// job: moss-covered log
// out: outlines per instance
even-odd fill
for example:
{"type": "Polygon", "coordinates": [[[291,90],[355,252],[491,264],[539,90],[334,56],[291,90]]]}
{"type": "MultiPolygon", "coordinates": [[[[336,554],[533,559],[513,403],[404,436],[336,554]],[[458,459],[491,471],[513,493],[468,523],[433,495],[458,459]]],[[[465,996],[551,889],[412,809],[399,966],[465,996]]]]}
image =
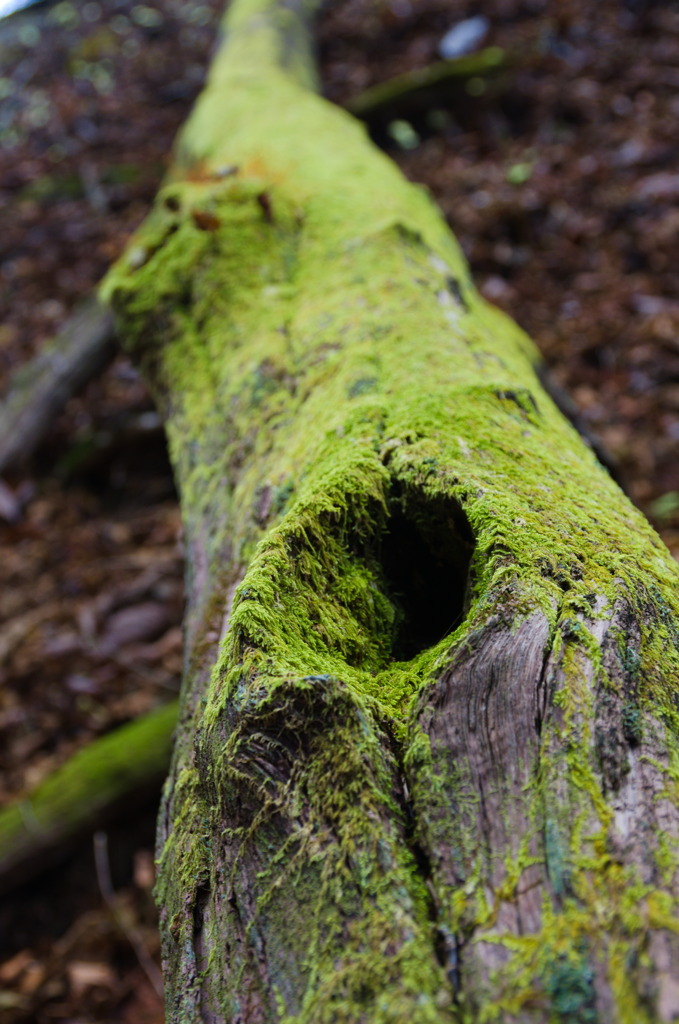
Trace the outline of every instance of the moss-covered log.
{"type": "Polygon", "coordinates": [[[178,740],[161,816],[159,885],[169,1022],[372,1022],[645,1022],[673,1020],[679,1011],[679,923],[677,918],[679,574],[667,551],[539,387],[534,346],[516,326],[478,296],[456,243],[425,192],[405,182],[352,118],[315,95],[307,23],[316,4],[299,0],[234,0],[208,84],[177,145],[173,170],[151,214],[105,285],[123,337],[148,376],[164,416],[183,509],[189,570],[186,666],[178,740]]]}

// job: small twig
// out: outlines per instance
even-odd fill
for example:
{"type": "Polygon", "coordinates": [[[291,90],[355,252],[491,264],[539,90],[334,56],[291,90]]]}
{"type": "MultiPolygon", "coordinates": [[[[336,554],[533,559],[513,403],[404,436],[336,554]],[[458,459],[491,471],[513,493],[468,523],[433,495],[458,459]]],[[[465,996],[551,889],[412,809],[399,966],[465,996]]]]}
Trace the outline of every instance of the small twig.
{"type": "Polygon", "coordinates": [[[94,856],[97,879],[102,898],[110,910],[116,924],[129,943],[155,992],[162,1000],[164,993],[162,975],[150,954],[138,929],[132,925],[126,916],[113,886],[108,851],[108,835],[102,831],[97,831],[94,835],[94,856]]]}
{"type": "Polygon", "coordinates": [[[112,882],[108,852],[108,837],[106,832],[99,830],[93,836],[95,866],[98,884],[103,900],[113,910],[116,904],[116,897],[112,882]]]}

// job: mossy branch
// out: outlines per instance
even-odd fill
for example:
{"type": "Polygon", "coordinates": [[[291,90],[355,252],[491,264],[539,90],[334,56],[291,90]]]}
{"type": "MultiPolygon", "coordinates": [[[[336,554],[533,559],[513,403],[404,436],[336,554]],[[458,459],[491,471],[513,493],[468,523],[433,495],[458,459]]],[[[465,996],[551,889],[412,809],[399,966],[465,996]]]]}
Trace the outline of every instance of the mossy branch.
{"type": "Polygon", "coordinates": [[[394,118],[402,117],[438,108],[456,101],[468,104],[472,95],[483,95],[491,83],[497,80],[514,63],[500,47],[489,47],[477,53],[445,61],[438,61],[426,67],[401,74],[366,90],[348,102],[345,108],[356,117],[372,125],[383,125],[394,118]]]}
{"type": "Polygon", "coordinates": [[[136,805],[159,788],[168,768],[177,716],[177,703],[170,703],[94,741],[75,755],[26,796],[0,810],[0,893],[26,880],[63,855],[64,850],[85,833],[95,829],[115,812],[136,805]]]}

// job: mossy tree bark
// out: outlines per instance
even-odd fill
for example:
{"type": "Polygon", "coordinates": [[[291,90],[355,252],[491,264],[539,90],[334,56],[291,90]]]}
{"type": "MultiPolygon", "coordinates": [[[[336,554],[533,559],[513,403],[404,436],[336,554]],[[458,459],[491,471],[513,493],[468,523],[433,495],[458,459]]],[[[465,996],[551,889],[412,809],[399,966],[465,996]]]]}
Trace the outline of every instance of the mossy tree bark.
{"type": "Polygon", "coordinates": [[[234,0],[208,85],[178,142],[173,171],[150,216],[105,285],[120,331],[152,384],[165,420],[182,503],[189,571],[185,674],[178,739],[160,822],[160,900],[169,1021],[250,1022],[598,1022],[672,1020],[679,1011],[679,925],[677,919],[679,574],[667,551],[539,387],[534,347],[519,329],[477,295],[457,245],[424,192],[406,183],[353,119],[316,96],[307,25],[316,3],[299,0],[234,0]]]}

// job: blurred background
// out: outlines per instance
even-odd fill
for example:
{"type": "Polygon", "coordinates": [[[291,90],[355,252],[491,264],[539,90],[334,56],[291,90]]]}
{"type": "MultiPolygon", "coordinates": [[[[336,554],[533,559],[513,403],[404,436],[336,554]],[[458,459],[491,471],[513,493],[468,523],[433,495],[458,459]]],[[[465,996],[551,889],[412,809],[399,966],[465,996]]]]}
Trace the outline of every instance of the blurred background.
{"type": "MultiPolygon", "coordinates": [[[[326,4],[318,35],[325,93],[365,117],[374,136],[411,178],[429,187],[464,248],[480,290],[530,332],[544,354],[553,389],[624,488],[652,521],[677,559],[679,554],[679,10],[673,2],[557,0],[338,0],[326,4]]],[[[69,401],[34,455],[0,479],[0,803],[23,795],[89,741],[176,696],[181,668],[182,557],[179,514],[160,427],[145,387],[128,361],[120,355],[69,401]]],[[[145,214],[168,164],[171,143],[204,80],[222,4],[188,0],[64,0],[34,5],[0,20],[0,387],[62,327],[80,299],[89,295],[145,214]]],[[[63,1021],[160,1023],[163,1019],[156,966],[158,946],[152,897],[154,822],[158,793],[70,853],[67,860],[0,902],[0,1021],[4,1024],[63,1021]]]]}

